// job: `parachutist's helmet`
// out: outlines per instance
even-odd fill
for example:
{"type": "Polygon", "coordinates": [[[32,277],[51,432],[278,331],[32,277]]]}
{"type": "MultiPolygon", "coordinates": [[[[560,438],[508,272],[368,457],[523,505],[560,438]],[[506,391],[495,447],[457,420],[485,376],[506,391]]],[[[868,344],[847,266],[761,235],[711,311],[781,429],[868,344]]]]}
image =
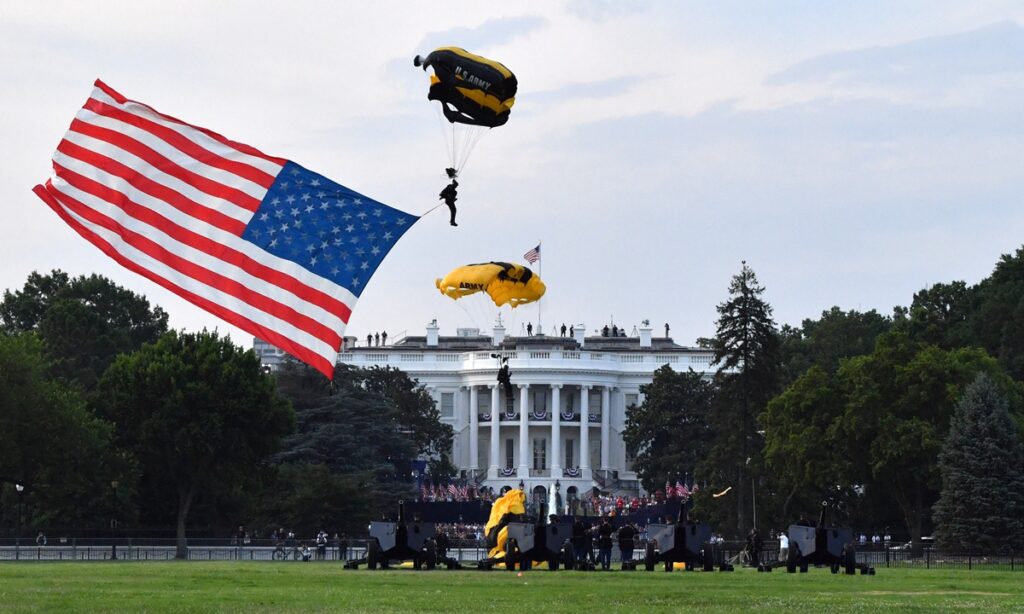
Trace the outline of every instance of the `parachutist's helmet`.
{"type": "Polygon", "coordinates": [[[420,67],[423,63],[423,59],[420,55],[416,55],[414,58],[413,62],[415,67],[420,67]]]}

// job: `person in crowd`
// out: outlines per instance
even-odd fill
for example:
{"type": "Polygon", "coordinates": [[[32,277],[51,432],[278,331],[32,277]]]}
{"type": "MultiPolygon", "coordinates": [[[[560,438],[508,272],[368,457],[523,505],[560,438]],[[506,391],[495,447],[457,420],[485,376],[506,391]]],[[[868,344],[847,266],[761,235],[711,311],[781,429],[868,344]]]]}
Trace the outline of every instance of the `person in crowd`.
{"type": "Polygon", "coordinates": [[[621,560],[623,565],[628,561],[632,561],[635,544],[635,538],[637,534],[637,530],[632,524],[626,523],[618,529],[617,534],[621,556],[621,560]]]}
{"type": "Polygon", "coordinates": [[[382,344],[386,346],[387,344],[387,338],[388,336],[386,331],[383,331],[381,335],[382,344]]]}
{"type": "Polygon", "coordinates": [[[309,547],[309,544],[303,543],[300,549],[300,553],[301,555],[302,561],[307,562],[311,560],[313,553],[309,547]]]}
{"type": "Polygon", "coordinates": [[[316,554],[317,560],[326,560],[326,556],[328,539],[328,535],[326,531],[320,530],[316,537],[316,554]]]}
{"type": "Polygon", "coordinates": [[[585,569],[588,563],[588,554],[589,538],[587,534],[587,527],[580,516],[576,516],[574,520],[572,531],[572,544],[577,565],[580,569],[585,569]]]}
{"type": "Polygon", "coordinates": [[[788,537],[784,531],[779,531],[779,561],[785,561],[788,559],[789,545],[789,541],[788,537]]]}
{"type": "Polygon", "coordinates": [[[43,531],[39,531],[35,541],[37,546],[47,546],[47,538],[43,531]]]}
{"type": "Polygon", "coordinates": [[[606,571],[610,569],[612,544],[612,537],[613,529],[606,515],[597,530],[598,534],[598,551],[599,549],[598,560],[602,570],[606,571]]]}
{"type": "Polygon", "coordinates": [[[753,567],[757,567],[760,563],[760,555],[763,548],[763,541],[757,528],[753,528],[747,533],[746,546],[750,559],[750,565],[753,567]]]}

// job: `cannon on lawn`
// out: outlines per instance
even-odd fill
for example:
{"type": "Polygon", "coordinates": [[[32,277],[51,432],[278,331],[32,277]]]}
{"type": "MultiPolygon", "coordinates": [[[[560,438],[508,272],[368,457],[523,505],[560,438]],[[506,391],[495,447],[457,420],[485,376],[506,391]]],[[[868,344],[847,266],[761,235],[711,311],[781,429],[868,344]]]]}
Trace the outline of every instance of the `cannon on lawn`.
{"type": "Polygon", "coordinates": [[[834,575],[842,568],[847,575],[854,575],[859,569],[862,575],[875,575],[874,568],[862,563],[857,563],[852,528],[824,526],[826,506],[824,504],[817,526],[810,526],[811,522],[804,522],[792,525],[788,528],[787,534],[789,542],[787,560],[757,566],[759,571],[770,571],[775,567],[785,566],[788,573],[806,573],[810,566],[828,566],[834,575]]]}
{"type": "Polygon", "coordinates": [[[505,570],[514,571],[517,566],[522,570],[529,569],[536,563],[545,562],[552,571],[562,566],[573,567],[572,547],[568,543],[572,533],[572,524],[560,521],[546,522],[543,516],[535,519],[527,516],[525,508],[525,493],[519,489],[512,489],[492,504],[491,514],[485,529],[488,557],[478,562],[478,569],[490,570],[499,565],[505,565],[505,570]]]}
{"type": "Polygon", "coordinates": [[[400,502],[398,522],[374,521],[370,523],[369,532],[370,536],[365,557],[345,563],[345,569],[358,569],[359,565],[365,564],[369,569],[388,569],[393,562],[412,561],[413,569],[433,569],[441,562],[452,568],[451,559],[439,560],[435,538],[436,528],[433,522],[405,522],[404,502],[400,502]]]}
{"type": "MultiPolygon", "coordinates": [[[[556,571],[561,566],[571,570],[574,565],[573,551],[570,541],[572,533],[572,524],[554,519],[550,522],[545,522],[543,516],[536,520],[522,516],[506,525],[507,530],[502,560],[509,571],[514,571],[517,565],[521,571],[531,569],[535,563],[546,563],[549,570],[556,571]]],[[[485,561],[481,563],[481,568],[488,569],[498,561],[485,561]]]]}
{"type": "MultiPolygon", "coordinates": [[[[647,528],[648,537],[644,558],[644,566],[647,571],[653,571],[658,563],[664,563],[665,571],[672,571],[675,563],[684,563],[688,572],[699,568],[708,571],[714,571],[714,557],[711,542],[712,528],[707,524],[688,521],[685,502],[681,507],[677,522],[661,524],[657,523],[649,524],[647,528]]],[[[733,571],[733,566],[723,561],[719,567],[719,571],[733,571]]]]}

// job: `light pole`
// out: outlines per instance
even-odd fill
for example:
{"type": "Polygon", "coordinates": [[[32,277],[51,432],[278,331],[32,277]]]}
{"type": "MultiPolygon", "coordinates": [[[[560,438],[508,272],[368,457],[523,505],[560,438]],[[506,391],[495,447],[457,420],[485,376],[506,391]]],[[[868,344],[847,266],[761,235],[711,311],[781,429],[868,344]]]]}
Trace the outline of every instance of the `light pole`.
{"type": "MultiPolygon", "coordinates": [[[[116,517],[117,495],[117,489],[120,483],[116,480],[111,480],[112,494],[111,523],[112,537],[117,525],[116,517]]],[[[116,541],[112,541],[112,547],[111,560],[117,560],[116,541]]],[[[116,540],[116,536],[112,538],[116,540]]]]}
{"type": "Polygon", "coordinates": [[[16,554],[15,559],[20,560],[20,538],[23,510],[23,494],[25,487],[22,483],[15,483],[15,489],[17,493],[18,501],[18,512],[16,534],[16,554]]]}

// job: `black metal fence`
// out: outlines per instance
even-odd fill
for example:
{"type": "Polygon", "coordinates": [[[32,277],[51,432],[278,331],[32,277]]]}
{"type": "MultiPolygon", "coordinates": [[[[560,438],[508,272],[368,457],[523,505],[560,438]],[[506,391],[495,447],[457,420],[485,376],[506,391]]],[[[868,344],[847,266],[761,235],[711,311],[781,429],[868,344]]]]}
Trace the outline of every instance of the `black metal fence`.
{"type": "MultiPolygon", "coordinates": [[[[0,539],[0,562],[29,561],[130,561],[171,560],[176,558],[177,550],[175,539],[129,538],[65,538],[38,545],[28,540],[0,539]]],[[[331,540],[327,548],[319,549],[310,541],[257,539],[241,543],[232,539],[196,538],[187,540],[187,560],[212,561],[326,561],[342,562],[365,557],[367,539],[331,540]]],[[[945,550],[928,547],[913,549],[892,547],[858,550],[856,561],[877,568],[993,570],[1024,571],[1024,553],[999,554],[945,550]]],[[[450,556],[470,566],[487,557],[487,549],[484,543],[473,540],[462,540],[449,550],[450,556]]],[[[725,542],[711,547],[715,563],[730,562],[737,564],[750,563],[739,542],[725,542]]],[[[760,563],[779,561],[778,549],[765,549],[760,556],[760,563]]],[[[642,559],[645,543],[638,541],[633,557],[642,559]]],[[[617,545],[612,552],[612,560],[620,562],[621,558],[617,545]]]]}

